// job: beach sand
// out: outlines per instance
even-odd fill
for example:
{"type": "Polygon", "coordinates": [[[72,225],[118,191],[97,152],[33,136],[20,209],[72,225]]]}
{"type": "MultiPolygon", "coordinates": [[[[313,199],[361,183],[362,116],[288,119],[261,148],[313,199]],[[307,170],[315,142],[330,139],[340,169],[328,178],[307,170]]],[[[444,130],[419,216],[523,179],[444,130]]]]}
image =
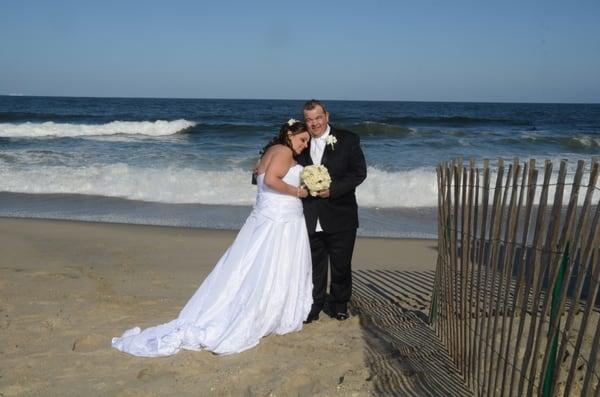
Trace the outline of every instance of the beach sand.
{"type": "MultiPolygon", "coordinates": [[[[372,361],[387,355],[385,345],[377,341],[369,326],[372,322],[355,315],[343,323],[323,316],[318,322],[307,325],[299,332],[281,336],[266,336],[257,347],[240,354],[220,357],[208,352],[183,351],[174,356],[162,358],[139,358],[118,352],[110,347],[111,338],[136,325],[144,327],[168,321],[174,318],[233,240],[236,232],[168,227],[43,220],[0,218],[0,396],[35,395],[106,395],[129,396],[186,395],[323,395],[366,396],[380,393],[382,379],[372,361]]],[[[430,240],[358,238],[353,262],[357,295],[368,296],[370,283],[376,283],[379,272],[392,275],[407,271],[411,274],[426,274],[432,279],[436,256],[436,241],[430,240]]],[[[406,296],[406,304],[423,313],[427,312],[428,288],[426,284],[411,297],[406,296]]],[[[395,371],[395,377],[414,377],[414,371],[395,371]]]]}

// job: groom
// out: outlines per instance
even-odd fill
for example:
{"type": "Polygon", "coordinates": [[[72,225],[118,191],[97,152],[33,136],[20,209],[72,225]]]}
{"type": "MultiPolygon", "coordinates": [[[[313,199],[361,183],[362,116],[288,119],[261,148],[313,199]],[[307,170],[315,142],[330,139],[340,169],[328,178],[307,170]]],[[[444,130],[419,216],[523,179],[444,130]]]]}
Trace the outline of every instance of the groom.
{"type": "Polygon", "coordinates": [[[310,196],[303,200],[304,212],[311,246],[313,267],[313,305],[305,323],[318,320],[320,311],[324,310],[330,316],[339,320],[344,320],[348,318],[347,304],[350,299],[352,290],[351,263],[358,224],[357,204],[354,189],[366,179],[366,164],[358,136],[350,132],[329,126],[329,114],[322,103],[316,100],[311,100],[305,103],[303,110],[306,126],[312,137],[308,149],[299,156],[298,161],[303,166],[321,164],[327,168],[332,180],[329,189],[320,192],[316,198],[310,196]],[[329,264],[331,268],[330,300],[325,308],[329,264]]]}

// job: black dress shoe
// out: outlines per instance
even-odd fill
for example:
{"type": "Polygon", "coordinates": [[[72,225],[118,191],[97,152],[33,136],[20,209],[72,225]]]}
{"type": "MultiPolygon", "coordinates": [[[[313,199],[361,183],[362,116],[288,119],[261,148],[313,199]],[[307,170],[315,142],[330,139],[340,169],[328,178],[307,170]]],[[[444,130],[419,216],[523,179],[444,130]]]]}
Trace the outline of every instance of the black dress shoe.
{"type": "Polygon", "coordinates": [[[315,321],[319,320],[319,316],[320,310],[311,310],[306,320],[302,322],[305,324],[308,324],[314,321],[315,321]]]}
{"type": "Polygon", "coordinates": [[[323,313],[324,313],[331,318],[335,318],[335,314],[336,312],[332,310],[332,308],[327,305],[323,309],[323,313]]]}
{"type": "Polygon", "coordinates": [[[332,317],[339,321],[343,321],[349,318],[349,316],[348,312],[338,312],[332,317]]]}
{"type": "Polygon", "coordinates": [[[315,314],[317,315],[309,315],[306,320],[303,321],[303,324],[308,324],[313,322],[319,320],[319,314],[315,314]]]}
{"type": "Polygon", "coordinates": [[[330,304],[325,307],[323,311],[330,317],[337,320],[343,321],[349,318],[349,312],[348,314],[347,304],[343,303],[335,303],[331,302],[330,304]]]}

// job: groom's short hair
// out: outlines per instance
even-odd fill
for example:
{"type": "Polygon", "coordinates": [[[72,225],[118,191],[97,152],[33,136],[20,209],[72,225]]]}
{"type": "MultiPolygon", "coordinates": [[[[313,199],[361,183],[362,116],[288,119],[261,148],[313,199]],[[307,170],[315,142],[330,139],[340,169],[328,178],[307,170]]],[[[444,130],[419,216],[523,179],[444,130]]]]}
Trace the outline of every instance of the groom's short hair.
{"type": "Polygon", "coordinates": [[[321,107],[324,113],[327,113],[327,111],[325,107],[320,101],[315,99],[311,99],[304,104],[303,110],[312,110],[317,107],[321,107]]]}

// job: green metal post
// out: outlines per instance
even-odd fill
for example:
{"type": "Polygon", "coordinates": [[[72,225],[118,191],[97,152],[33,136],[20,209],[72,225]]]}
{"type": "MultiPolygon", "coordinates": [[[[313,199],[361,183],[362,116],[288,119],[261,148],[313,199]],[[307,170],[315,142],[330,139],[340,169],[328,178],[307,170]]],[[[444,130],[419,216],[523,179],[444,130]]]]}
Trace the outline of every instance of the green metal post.
{"type": "MultiPolygon", "coordinates": [[[[547,365],[544,378],[542,396],[545,397],[550,397],[552,382],[557,362],[556,358],[558,345],[558,335],[560,327],[560,321],[559,319],[555,332],[551,329],[548,330],[548,338],[552,337],[551,341],[552,345],[550,356],[547,365]]],[[[569,243],[567,242],[560,265],[555,285],[552,292],[550,324],[553,322],[557,315],[559,301],[569,256],[569,243]]]]}

